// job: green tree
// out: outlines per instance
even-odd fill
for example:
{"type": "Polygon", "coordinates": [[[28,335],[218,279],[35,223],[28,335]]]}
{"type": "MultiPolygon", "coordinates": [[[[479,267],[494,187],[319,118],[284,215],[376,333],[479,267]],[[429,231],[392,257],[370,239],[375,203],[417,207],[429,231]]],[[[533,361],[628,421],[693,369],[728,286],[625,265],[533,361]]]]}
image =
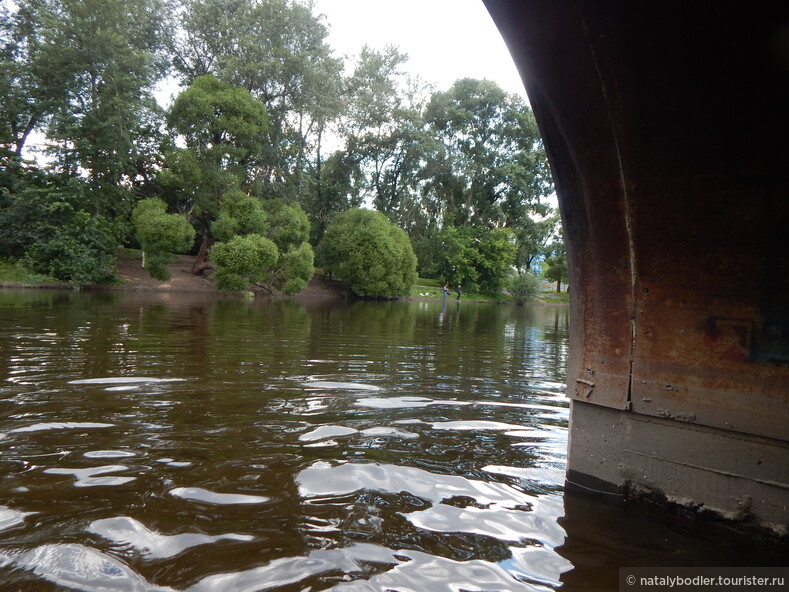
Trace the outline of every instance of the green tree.
{"type": "Polygon", "coordinates": [[[425,120],[443,145],[437,157],[426,165],[430,173],[430,179],[424,188],[426,210],[436,217],[436,222],[446,224],[468,224],[495,227],[506,226],[515,229],[529,212],[540,208],[540,200],[552,190],[549,169],[531,110],[520,98],[506,93],[492,81],[461,78],[448,91],[434,93],[425,111],[425,120]]]}
{"type": "Polygon", "coordinates": [[[304,198],[300,200],[308,214],[311,225],[311,231],[310,240],[311,244],[319,245],[328,225],[337,214],[353,207],[360,207],[363,201],[360,189],[362,174],[359,156],[354,154],[349,154],[344,150],[338,150],[323,162],[319,161],[315,171],[311,190],[305,193],[304,198]]]}
{"type": "Polygon", "coordinates": [[[172,153],[171,160],[175,165],[168,169],[165,178],[170,188],[181,187],[181,199],[191,200],[190,209],[202,234],[201,244],[192,272],[202,274],[208,266],[208,255],[215,238],[212,233],[212,224],[219,216],[225,196],[234,196],[249,178],[249,161],[265,145],[268,122],[266,108],[245,89],[233,86],[210,75],[205,75],[197,78],[191,86],[177,97],[168,115],[169,124],[183,139],[189,152],[177,150],[172,153]]]}
{"type": "Polygon", "coordinates": [[[501,293],[507,282],[508,275],[515,261],[516,247],[514,238],[509,229],[475,229],[474,241],[476,248],[476,256],[474,260],[474,264],[478,272],[478,280],[479,290],[484,294],[493,296],[501,293]]]}
{"type": "Polygon", "coordinates": [[[202,75],[211,74],[231,85],[244,88],[265,105],[270,119],[269,142],[253,155],[253,171],[263,197],[280,196],[292,201],[303,199],[304,172],[310,162],[316,162],[319,168],[321,139],[331,121],[343,110],[339,95],[342,61],[334,57],[326,41],[328,31],[310,5],[289,0],[180,0],[183,15],[181,35],[173,37],[174,66],[184,84],[189,85],[202,75]]]}
{"type": "Polygon", "coordinates": [[[51,141],[55,163],[69,174],[85,176],[91,190],[83,194],[92,210],[111,215],[129,216],[134,197],[127,191],[148,174],[158,133],[157,108],[151,92],[166,68],[162,53],[164,2],[160,0],[19,0],[14,19],[14,52],[4,52],[13,67],[7,81],[10,98],[4,111],[5,124],[9,129],[18,155],[32,130],[42,129],[51,141]]]}
{"type": "Polygon", "coordinates": [[[0,7],[0,97],[0,161],[2,172],[0,187],[11,187],[14,181],[13,173],[20,166],[24,147],[30,134],[43,123],[44,117],[51,112],[53,99],[47,99],[45,90],[47,78],[43,77],[37,41],[35,20],[30,10],[19,6],[14,13],[10,8],[10,3],[3,3],[0,7]]]}
{"type": "Polygon", "coordinates": [[[270,292],[296,293],[304,289],[314,272],[314,253],[307,240],[309,236],[309,222],[305,213],[297,204],[287,204],[280,199],[260,200],[237,191],[225,194],[216,220],[211,225],[212,233],[218,241],[213,248],[219,247],[223,255],[211,259],[220,267],[215,270],[214,279],[223,290],[248,289],[253,283],[270,292]],[[254,261],[249,252],[256,243],[234,241],[239,236],[261,237],[275,245],[276,257],[266,258],[262,267],[258,267],[240,274],[228,261],[254,261]]]}
{"type": "Polygon", "coordinates": [[[552,254],[545,259],[543,271],[543,278],[556,282],[556,291],[561,293],[561,286],[562,282],[568,283],[568,267],[565,247],[563,241],[560,241],[551,246],[550,251],[552,254]]]}
{"type": "Polygon", "coordinates": [[[267,271],[274,267],[279,257],[279,252],[273,241],[256,234],[243,235],[236,235],[230,241],[216,243],[211,251],[211,259],[214,264],[213,280],[216,286],[223,290],[239,291],[248,289],[251,285],[263,279],[267,271]]]}
{"type": "Polygon", "coordinates": [[[280,199],[269,199],[263,201],[261,205],[266,214],[267,220],[266,236],[274,241],[280,251],[284,252],[293,246],[298,246],[308,241],[310,234],[310,223],[304,210],[297,204],[289,204],[280,199]]]}
{"type": "Polygon", "coordinates": [[[305,241],[297,245],[292,245],[280,255],[280,264],[271,274],[270,285],[271,285],[287,294],[293,294],[303,291],[314,274],[314,254],[311,245],[305,241]]]}
{"type": "MultiPolygon", "coordinates": [[[[17,0],[0,6],[0,186],[0,191],[21,192],[25,175],[40,166],[56,173],[51,177],[73,176],[75,183],[58,183],[55,192],[64,198],[63,191],[74,191],[67,199],[70,206],[95,218],[90,224],[115,236],[109,241],[117,244],[129,238],[131,211],[136,200],[147,191],[157,160],[156,148],[160,138],[161,115],[151,93],[167,66],[162,52],[164,0],[17,0]],[[46,137],[47,165],[22,161],[31,137],[46,137]]],[[[83,227],[81,216],[64,216],[59,225],[59,232],[76,238],[83,227]],[[65,228],[70,223],[78,224],[77,228],[65,228]]],[[[45,250],[37,249],[31,260],[40,261],[45,250]]],[[[103,258],[95,273],[105,276],[103,258]]],[[[78,273],[81,278],[92,274],[78,273]]]]}
{"type": "Polygon", "coordinates": [[[251,154],[261,150],[267,139],[268,117],[265,107],[260,101],[255,100],[247,90],[222,81],[211,75],[205,75],[196,79],[189,88],[180,93],[173,104],[168,116],[169,123],[184,139],[188,147],[197,153],[202,163],[214,169],[229,170],[246,177],[244,166],[251,154]]]}
{"type": "Polygon", "coordinates": [[[270,199],[262,201],[262,207],[266,213],[267,219],[266,236],[274,242],[279,251],[280,255],[275,268],[271,269],[266,280],[267,288],[271,291],[281,291],[287,294],[292,294],[302,291],[314,274],[314,252],[308,241],[310,234],[310,223],[304,210],[297,204],[289,204],[280,199],[270,199]]]}
{"type": "Polygon", "coordinates": [[[404,231],[392,223],[382,213],[360,208],[353,208],[336,216],[327,229],[322,242],[326,268],[339,278],[348,283],[352,292],[360,296],[392,298],[408,294],[416,279],[416,259],[409,239],[404,231]]]}
{"type": "Polygon", "coordinates": [[[407,182],[404,178],[408,173],[408,146],[415,131],[421,127],[421,115],[407,103],[404,92],[407,79],[401,68],[408,58],[393,46],[388,46],[382,53],[364,46],[360,54],[352,74],[345,83],[347,107],[341,128],[345,139],[348,152],[357,156],[365,174],[363,189],[365,196],[373,199],[376,209],[389,216],[396,212],[407,182]]]}
{"type": "Polygon", "coordinates": [[[345,143],[344,151],[358,166],[357,189],[365,199],[369,199],[375,208],[414,237],[424,231],[426,218],[422,209],[420,190],[424,177],[424,165],[438,145],[432,133],[425,127],[421,112],[427,101],[427,87],[406,74],[402,68],[408,57],[393,46],[389,46],[380,52],[364,46],[357,60],[352,73],[345,82],[344,93],[347,106],[341,120],[340,131],[345,143]]]}
{"type": "Polygon", "coordinates": [[[109,222],[104,216],[90,213],[81,207],[86,201],[81,193],[86,187],[80,180],[62,176],[40,175],[34,178],[26,178],[14,193],[0,194],[0,227],[4,229],[0,235],[0,254],[21,259],[28,269],[78,286],[109,281],[114,274],[113,265],[117,244],[109,222]]]}
{"type": "Polygon", "coordinates": [[[430,267],[422,267],[422,275],[439,279],[454,286],[461,285],[464,289],[476,291],[478,285],[479,273],[474,264],[476,257],[476,249],[469,229],[465,227],[445,226],[430,239],[430,267]]]}
{"type": "Polygon", "coordinates": [[[428,248],[431,252],[431,266],[422,268],[423,274],[456,285],[461,285],[466,291],[477,291],[493,296],[500,294],[506,283],[508,275],[515,258],[516,247],[513,235],[508,229],[488,229],[480,227],[465,227],[446,226],[431,239],[428,248]]]}
{"type": "Polygon", "coordinates": [[[167,204],[159,198],[146,198],[137,203],[132,215],[132,219],[135,231],[135,235],[143,250],[143,264],[153,278],[167,280],[171,278],[166,266],[176,260],[172,253],[184,253],[191,248],[194,242],[195,230],[189,223],[183,215],[167,213],[167,204]]]}
{"type": "Polygon", "coordinates": [[[534,300],[539,292],[540,280],[530,271],[523,271],[525,272],[515,274],[510,281],[509,290],[515,300],[520,304],[534,300]]]}
{"type": "Polygon", "coordinates": [[[561,221],[558,214],[554,214],[553,210],[549,210],[549,216],[538,221],[528,216],[521,219],[519,225],[513,228],[518,250],[515,265],[520,270],[530,270],[534,261],[543,256],[551,249],[549,245],[552,240],[556,240],[561,230],[561,221]]]}
{"type": "Polygon", "coordinates": [[[229,241],[236,235],[256,234],[265,235],[269,227],[267,216],[259,199],[250,196],[239,190],[232,190],[223,194],[217,216],[210,226],[212,236],[219,241],[229,241]]]}

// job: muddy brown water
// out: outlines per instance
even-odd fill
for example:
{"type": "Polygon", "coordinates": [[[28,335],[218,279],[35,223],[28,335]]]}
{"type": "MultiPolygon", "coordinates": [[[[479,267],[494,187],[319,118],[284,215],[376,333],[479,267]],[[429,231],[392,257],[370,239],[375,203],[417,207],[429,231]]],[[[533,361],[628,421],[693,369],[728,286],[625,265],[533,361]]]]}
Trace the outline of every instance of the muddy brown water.
{"type": "Polygon", "coordinates": [[[277,301],[192,294],[83,293],[40,290],[0,290],[0,590],[35,591],[63,590],[316,591],[503,591],[616,589],[619,565],[781,565],[788,549],[774,540],[746,537],[728,525],[650,506],[564,491],[569,402],[563,397],[569,316],[565,308],[438,302],[277,301]]]}

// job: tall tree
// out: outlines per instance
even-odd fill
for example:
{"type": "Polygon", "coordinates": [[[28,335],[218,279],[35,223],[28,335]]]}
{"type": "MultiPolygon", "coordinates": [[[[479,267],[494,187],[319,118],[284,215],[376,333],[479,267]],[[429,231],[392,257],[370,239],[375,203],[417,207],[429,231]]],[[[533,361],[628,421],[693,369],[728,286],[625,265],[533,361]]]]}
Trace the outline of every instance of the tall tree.
{"type": "Polygon", "coordinates": [[[556,292],[561,292],[562,282],[568,283],[568,265],[565,245],[562,238],[549,247],[549,254],[545,261],[543,272],[543,277],[551,281],[556,281],[556,292]]]}
{"type": "Polygon", "coordinates": [[[362,170],[359,156],[355,154],[349,154],[344,150],[337,150],[324,161],[318,160],[312,182],[312,188],[305,193],[301,201],[310,218],[311,226],[310,242],[315,245],[319,244],[328,225],[336,215],[348,209],[361,206],[363,201],[361,189],[362,170]]]}
{"type": "Polygon", "coordinates": [[[435,92],[425,112],[425,118],[442,142],[442,151],[438,160],[431,164],[431,178],[424,189],[429,208],[443,223],[484,225],[490,227],[515,227],[528,211],[539,205],[540,199],[551,191],[550,175],[544,153],[530,109],[517,97],[508,94],[490,80],[460,79],[447,92],[435,92]]]}
{"type": "Polygon", "coordinates": [[[427,246],[427,256],[422,268],[424,274],[454,285],[461,285],[465,290],[478,291],[492,296],[500,293],[506,282],[509,272],[515,260],[516,248],[515,241],[509,229],[488,229],[481,227],[447,225],[434,235],[427,246]]]}
{"type": "Polygon", "coordinates": [[[340,113],[342,106],[338,98],[342,62],[334,57],[326,41],[327,29],[309,5],[289,0],[180,0],[182,15],[182,30],[174,39],[175,66],[183,83],[190,84],[200,75],[211,74],[228,83],[245,88],[265,105],[270,119],[269,143],[254,157],[255,175],[263,195],[299,199],[304,180],[303,172],[309,162],[315,162],[314,153],[320,149],[321,139],[329,122],[340,113]]]}
{"type": "Polygon", "coordinates": [[[519,271],[530,270],[536,260],[550,253],[551,249],[550,244],[560,239],[561,221],[559,215],[553,210],[549,210],[549,215],[541,220],[526,216],[520,219],[518,225],[513,229],[517,245],[517,254],[515,264],[519,271]]]}
{"type": "Polygon", "coordinates": [[[9,98],[3,109],[4,125],[18,157],[33,130],[40,129],[52,140],[55,160],[62,170],[75,174],[80,171],[87,173],[91,206],[97,212],[128,214],[132,203],[124,189],[132,186],[144,170],[155,142],[148,140],[158,132],[157,109],[151,93],[166,66],[162,53],[164,0],[19,0],[17,9],[10,21],[13,29],[3,51],[4,70],[3,81],[9,98]]]}
{"type": "Polygon", "coordinates": [[[193,269],[193,273],[202,273],[207,267],[208,254],[214,239],[210,226],[220,215],[223,197],[240,189],[249,181],[249,159],[261,151],[267,140],[268,119],[265,107],[245,89],[233,86],[210,75],[204,75],[196,79],[191,86],[177,97],[168,115],[169,123],[185,142],[187,149],[176,149],[171,156],[171,162],[176,163],[164,174],[171,185],[179,185],[185,194],[202,236],[200,249],[193,269]]]}
{"type": "Polygon", "coordinates": [[[425,128],[421,112],[427,100],[427,88],[418,81],[408,77],[402,68],[408,57],[395,47],[390,46],[381,51],[364,47],[359,55],[354,71],[347,81],[345,92],[348,103],[341,128],[345,141],[347,154],[356,156],[363,174],[362,192],[376,208],[411,235],[416,234],[424,221],[419,200],[419,188],[423,178],[423,169],[429,154],[437,145],[431,133],[425,128]]]}
{"type": "MultiPolygon", "coordinates": [[[[6,173],[11,169],[19,166],[25,144],[30,134],[38,125],[50,108],[44,102],[44,97],[35,91],[44,83],[36,74],[34,65],[37,60],[35,22],[27,10],[12,11],[9,3],[3,3],[0,7],[0,97],[0,162],[6,173]]],[[[11,179],[3,174],[3,186],[8,187],[11,183],[11,179]]]]}

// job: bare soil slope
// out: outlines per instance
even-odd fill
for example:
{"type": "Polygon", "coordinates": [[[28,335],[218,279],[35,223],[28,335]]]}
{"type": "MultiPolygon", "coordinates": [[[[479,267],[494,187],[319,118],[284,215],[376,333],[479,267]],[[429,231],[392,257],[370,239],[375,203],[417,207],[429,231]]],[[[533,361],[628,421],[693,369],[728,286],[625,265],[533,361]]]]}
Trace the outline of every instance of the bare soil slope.
{"type": "MultiPolygon", "coordinates": [[[[142,291],[185,292],[219,292],[207,277],[193,275],[190,270],[196,257],[187,255],[179,255],[176,262],[167,267],[171,276],[171,280],[163,281],[152,278],[139,260],[119,260],[116,265],[117,271],[117,277],[124,283],[110,288],[117,290],[142,291]]],[[[348,286],[340,282],[318,279],[312,279],[305,290],[298,295],[302,297],[341,297],[348,286]]]]}

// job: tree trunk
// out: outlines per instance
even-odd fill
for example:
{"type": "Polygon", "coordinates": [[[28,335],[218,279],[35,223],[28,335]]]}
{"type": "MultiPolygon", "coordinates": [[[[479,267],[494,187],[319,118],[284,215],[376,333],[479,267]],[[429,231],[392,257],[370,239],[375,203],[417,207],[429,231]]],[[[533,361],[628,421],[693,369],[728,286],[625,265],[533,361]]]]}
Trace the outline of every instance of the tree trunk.
{"type": "Polygon", "coordinates": [[[32,115],[28,121],[28,122],[20,137],[15,137],[18,135],[14,133],[16,146],[15,154],[17,158],[14,162],[21,162],[22,158],[22,152],[26,142],[30,134],[38,123],[38,118],[36,115],[32,115]]]}
{"type": "Polygon", "coordinates": [[[214,240],[207,228],[203,232],[201,244],[195,261],[192,266],[191,271],[193,275],[203,275],[206,270],[211,268],[211,264],[207,261],[209,252],[214,240]]]}
{"type": "Polygon", "coordinates": [[[556,292],[559,293],[561,293],[561,280],[557,280],[556,288],[556,292]]]}

